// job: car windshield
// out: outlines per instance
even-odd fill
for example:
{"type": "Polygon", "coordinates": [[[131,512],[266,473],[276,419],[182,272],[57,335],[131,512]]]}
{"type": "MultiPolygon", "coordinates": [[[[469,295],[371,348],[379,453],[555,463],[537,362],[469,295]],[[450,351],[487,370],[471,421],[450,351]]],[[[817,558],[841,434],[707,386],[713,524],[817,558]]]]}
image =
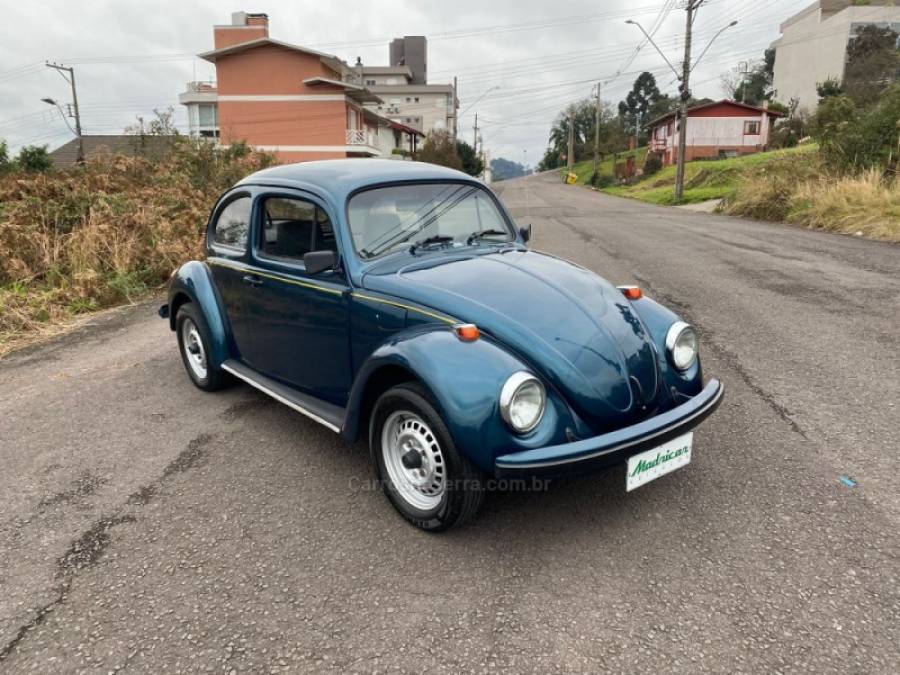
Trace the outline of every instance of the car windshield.
{"type": "Polygon", "coordinates": [[[403,246],[461,246],[477,243],[487,244],[513,241],[515,236],[490,194],[480,186],[456,183],[429,183],[425,184],[406,184],[372,189],[357,194],[351,198],[349,205],[349,222],[355,248],[363,259],[372,259],[403,246]]]}

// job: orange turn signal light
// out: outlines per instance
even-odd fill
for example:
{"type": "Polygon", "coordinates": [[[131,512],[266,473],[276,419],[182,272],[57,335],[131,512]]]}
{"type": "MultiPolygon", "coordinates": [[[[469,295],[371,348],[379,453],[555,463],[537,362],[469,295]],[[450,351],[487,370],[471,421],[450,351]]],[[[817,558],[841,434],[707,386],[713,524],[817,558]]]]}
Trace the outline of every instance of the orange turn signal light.
{"type": "Polygon", "coordinates": [[[619,286],[618,288],[627,299],[632,300],[640,300],[643,296],[641,288],[636,286],[619,286]]]}
{"type": "Polygon", "coordinates": [[[474,341],[480,338],[480,329],[474,324],[457,324],[453,326],[453,331],[460,340],[465,341],[474,341]]]}

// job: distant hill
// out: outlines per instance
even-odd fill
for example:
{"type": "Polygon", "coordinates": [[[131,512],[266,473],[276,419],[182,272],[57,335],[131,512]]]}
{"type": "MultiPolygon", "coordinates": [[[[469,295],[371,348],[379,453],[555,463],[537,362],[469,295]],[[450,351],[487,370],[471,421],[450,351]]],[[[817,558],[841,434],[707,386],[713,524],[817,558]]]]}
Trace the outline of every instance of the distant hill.
{"type": "Polygon", "coordinates": [[[531,169],[519,163],[502,158],[496,158],[491,160],[492,178],[495,182],[524,176],[532,173],[531,169]]]}

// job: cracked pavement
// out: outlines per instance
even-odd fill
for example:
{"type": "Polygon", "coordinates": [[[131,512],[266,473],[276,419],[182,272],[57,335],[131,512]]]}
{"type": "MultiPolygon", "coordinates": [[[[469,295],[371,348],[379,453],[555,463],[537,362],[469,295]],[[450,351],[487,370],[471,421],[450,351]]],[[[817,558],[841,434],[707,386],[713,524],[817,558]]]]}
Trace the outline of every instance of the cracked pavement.
{"type": "Polygon", "coordinates": [[[696,433],[692,464],[626,495],[622,469],[584,479],[555,483],[544,493],[491,493],[479,518],[469,526],[438,537],[408,527],[367,481],[371,476],[367,452],[242,384],[212,395],[195,390],[183,371],[173,336],[150,302],[99,316],[87,328],[0,360],[0,456],[3,490],[0,506],[0,671],[13,673],[374,672],[542,672],[893,673],[900,671],[900,492],[897,488],[900,432],[900,247],[859,239],[624,201],[560,183],[550,174],[501,184],[502,196],[520,223],[534,223],[533,247],[573,260],[620,284],[636,283],[700,327],[704,370],[726,382],[726,400],[696,433]]]}

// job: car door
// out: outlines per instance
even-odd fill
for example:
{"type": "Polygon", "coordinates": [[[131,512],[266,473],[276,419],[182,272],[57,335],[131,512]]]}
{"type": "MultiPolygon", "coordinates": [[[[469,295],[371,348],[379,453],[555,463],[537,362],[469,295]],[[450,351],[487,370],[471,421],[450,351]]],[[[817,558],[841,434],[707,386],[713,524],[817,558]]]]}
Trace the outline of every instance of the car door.
{"type": "Polygon", "coordinates": [[[238,191],[225,196],[217,206],[210,221],[208,233],[207,263],[211,270],[216,288],[222,301],[234,343],[234,352],[251,365],[247,358],[251,350],[252,322],[248,310],[248,294],[252,289],[244,280],[246,273],[243,269],[247,261],[252,219],[252,195],[246,191],[238,191]]]}
{"type": "Polygon", "coordinates": [[[303,261],[303,254],[316,250],[332,250],[339,256],[339,248],[331,218],[323,203],[311,195],[298,191],[259,193],[256,202],[251,250],[251,271],[257,278],[253,288],[251,306],[253,338],[247,360],[260,372],[337,405],[345,405],[351,382],[349,343],[349,286],[343,271],[329,270],[315,275],[307,274],[303,261]]]}

